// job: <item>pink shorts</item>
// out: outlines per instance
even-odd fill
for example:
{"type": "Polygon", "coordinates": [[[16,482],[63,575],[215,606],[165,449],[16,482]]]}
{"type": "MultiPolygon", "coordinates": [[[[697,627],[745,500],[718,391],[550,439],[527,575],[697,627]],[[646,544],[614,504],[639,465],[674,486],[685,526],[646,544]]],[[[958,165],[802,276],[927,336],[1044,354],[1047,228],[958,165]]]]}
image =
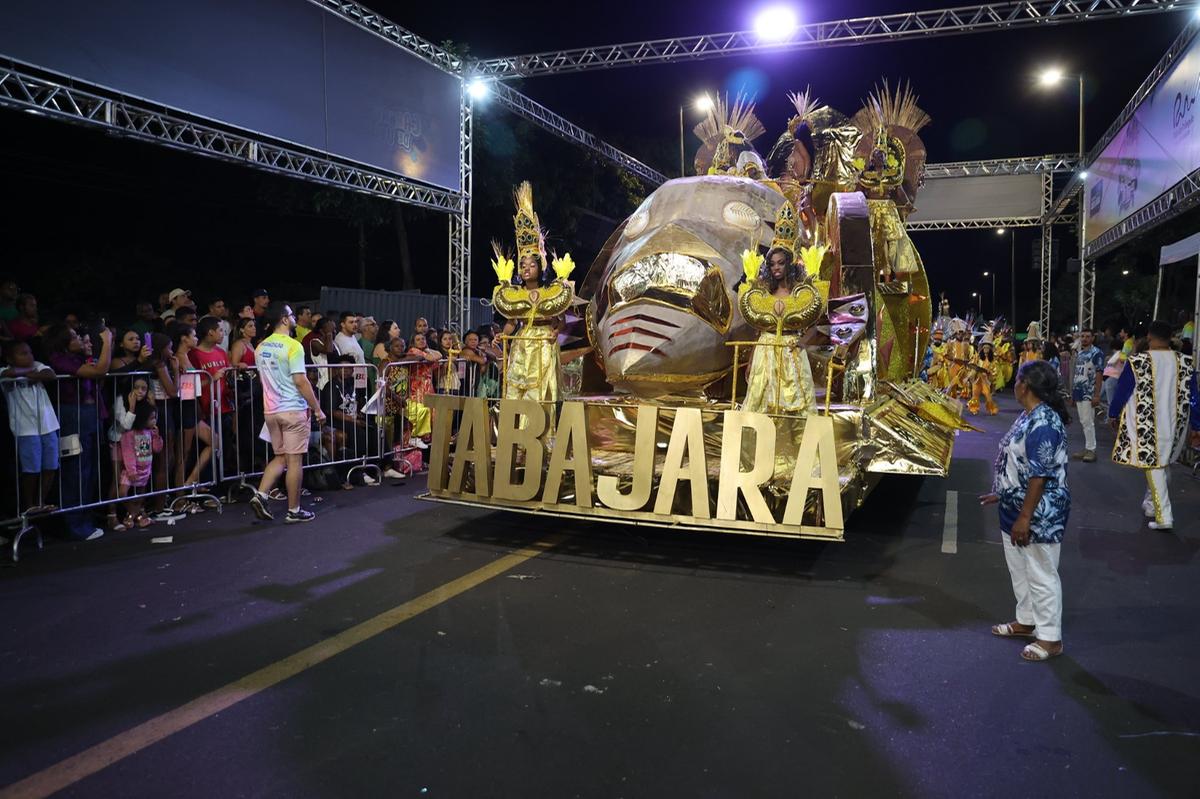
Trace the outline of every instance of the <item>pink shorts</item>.
{"type": "Polygon", "coordinates": [[[308,410],[303,411],[290,411],[265,415],[265,424],[271,439],[272,448],[276,454],[305,454],[308,449],[310,425],[308,410]]]}

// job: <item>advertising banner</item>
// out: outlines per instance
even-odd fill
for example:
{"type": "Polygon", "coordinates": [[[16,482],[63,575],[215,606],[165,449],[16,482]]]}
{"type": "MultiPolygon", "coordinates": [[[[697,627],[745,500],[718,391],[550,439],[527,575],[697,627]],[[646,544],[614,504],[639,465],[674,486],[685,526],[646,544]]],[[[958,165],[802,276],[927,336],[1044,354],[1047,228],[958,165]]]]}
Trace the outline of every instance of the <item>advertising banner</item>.
{"type": "Polygon", "coordinates": [[[1089,168],[1086,192],[1087,241],[1092,241],[1155,199],[1200,166],[1200,125],[1197,121],[1196,99],[1200,94],[1200,36],[1190,45],[1089,168]]]}

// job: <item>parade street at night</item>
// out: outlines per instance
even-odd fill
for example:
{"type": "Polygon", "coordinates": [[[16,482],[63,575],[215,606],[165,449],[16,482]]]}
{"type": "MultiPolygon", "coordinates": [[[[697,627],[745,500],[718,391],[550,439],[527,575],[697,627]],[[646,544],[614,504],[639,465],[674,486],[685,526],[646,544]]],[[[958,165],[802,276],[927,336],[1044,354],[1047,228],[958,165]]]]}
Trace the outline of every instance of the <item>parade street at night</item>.
{"type": "MultiPolygon", "coordinates": [[[[245,504],[171,527],[173,544],[152,544],[150,533],[99,546],[55,547],[3,580],[3,784],[27,777],[31,792],[78,777],[63,796],[764,796],[769,795],[888,796],[1041,795],[1134,797],[1190,794],[1200,778],[1195,746],[1200,714],[1192,680],[1199,652],[1198,535],[1149,532],[1137,507],[1142,491],[1111,464],[1088,464],[1073,473],[1073,531],[1060,565],[1067,594],[1066,653],[1047,666],[1021,661],[1019,643],[991,636],[988,626],[1011,613],[1012,599],[999,542],[975,497],[988,488],[997,439],[1016,414],[1010,399],[980,434],[961,433],[949,479],[890,478],[853,518],[859,530],[842,545],[616,527],[436,506],[412,499],[412,485],[329,495],[315,524],[287,529],[257,524],[245,504]]],[[[1200,514],[1200,483],[1176,468],[1173,499],[1180,518],[1200,514]]]]}

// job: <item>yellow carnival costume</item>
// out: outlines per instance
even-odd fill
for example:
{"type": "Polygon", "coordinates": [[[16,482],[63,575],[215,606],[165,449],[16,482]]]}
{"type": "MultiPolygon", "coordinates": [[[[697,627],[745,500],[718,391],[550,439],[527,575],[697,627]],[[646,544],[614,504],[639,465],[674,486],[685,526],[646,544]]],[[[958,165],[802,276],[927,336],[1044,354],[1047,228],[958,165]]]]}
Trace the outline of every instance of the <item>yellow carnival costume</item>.
{"type": "MultiPolygon", "coordinates": [[[[738,302],[743,318],[752,326],[761,331],[754,348],[747,377],[747,391],[742,406],[746,410],[764,413],[785,413],[803,415],[815,410],[815,397],[812,375],[807,353],[800,344],[800,334],[817,321],[824,309],[824,303],[811,278],[804,274],[785,297],[772,294],[768,273],[763,274],[763,258],[747,250],[742,256],[748,282],[740,287],[738,302]]],[[[783,249],[794,258],[797,223],[794,207],[786,200],[777,215],[775,234],[770,250],[783,249]]],[[[818,264],[824,248],[814,248],[805,254],[818,264]]]]}
{"type": "MultiPolygon", "coordinates": [[[[561,399],[561,369],[557,327],[557,321],[572,305],[575,293],[566,280],[574,266],[570,255],[554,259],[553,266],[557,279],[548,285],[534,288],[511,284],[515,263],[506,257],[499,245],[493,243],[496,257],[492,264],[500,281],[493,291],[492,304],[506,318],[521,326],[507,341],[503,375],[503,398],[555,402],[561,399]]],[[[542,235],[538,218],[534,211],[531,185],[527,180],[519,186],[515,194],[517,212],[514,218],[518,263],[524,256],[532,256],[545,263],[542,235]]]]}
{"type": "Polygon", "coordinates": [[[927,373],[928,383],[931,388],[937,391],[944,391],[949,384],[949,368],[946,358],[946,347],[940,328],[935,328],[933,338],[930,347],[932,351],[932,359],[927,373]]]}
{"type": "MultiPolygon", "coordinates": [[[[948,362],[949,370],[947,389],[949,396],[966,400],[970,394],[969,374],[963,371],[973,362],[974,350],[970,341],[954,338],[945,344],[944,355],[948,362]]],[[[966,323],[962,320],[957,318],[952,321],[952,329],[956,335],[967,330],[966,323]]]]}
{"type": "Polygon", "coordinates": [[[968,404],[968,409],[973,416],[979,412],[981,395],[983,397],[986,409],[990,415],[997,415],[998,409],[992,397],[993,388],[999,364],[995,356],[992,334],[989,329],[982,338],[977,349],[973,354],[969,365],[965,367],[966,379],[970,386],[971,395],[968,404]],[[984,346],[990,349],[990,357],[984,358],[984,346]]]}
{"type": "Polygon", "coordinates": [[[995,356],[996,366],[994,372],[995,376],[994,389],[999,391],[1006,387],[1012,379],[1014,368],[1012,342],[1007,338],[1002,338],[995,346],[995,356]]]}

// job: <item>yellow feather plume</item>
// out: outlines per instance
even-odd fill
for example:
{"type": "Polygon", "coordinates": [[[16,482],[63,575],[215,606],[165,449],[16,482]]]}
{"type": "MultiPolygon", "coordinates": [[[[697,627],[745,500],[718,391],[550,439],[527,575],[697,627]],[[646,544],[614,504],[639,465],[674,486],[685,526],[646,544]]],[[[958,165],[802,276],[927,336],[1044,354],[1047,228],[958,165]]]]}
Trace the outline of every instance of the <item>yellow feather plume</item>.
{"type": "Polygon", "coordinates": [[[515,264],[513,260],[507,257],[502,247],[498,242],[493,240],[491,243],[495,258],[491,259],[491,265],[497,276],[501,284],[510,283],[515,269],[515,264]]]}
{"type": "Polygon", "coordinates": [[[575,268],[575,264],[569,253],[560,258],[556,256],[552,259],[552,267],[557,277],[561,280],[566,280],[575,268]]]}
{"type": "Polygon", "coordinates": [[[809,276],[816,277],[820,276],[820,269],[824,256],[828,249],[828,246],[824,244],[819,244],[814,246],[802,247],[800,251],[801,260],[809,276]]]}
{"type": "Polygon", "coordinates": [[[756,250],[747,249],[742,252],[742,263],[746,281],[739,286],[739,293],[743,292],[749,289],[758,278],[759,273],[764,262],[764,258],[756,250]]]}

